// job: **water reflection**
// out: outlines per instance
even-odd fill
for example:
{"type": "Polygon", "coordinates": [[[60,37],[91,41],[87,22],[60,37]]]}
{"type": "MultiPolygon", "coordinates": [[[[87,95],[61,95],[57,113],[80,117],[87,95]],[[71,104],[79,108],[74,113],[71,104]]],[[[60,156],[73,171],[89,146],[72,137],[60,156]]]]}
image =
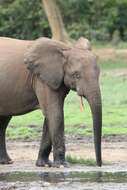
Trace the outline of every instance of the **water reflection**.
{"type": "Polygon", "coordinates": [[[36,172],[11,172],[13,173],[0,174],[0,181],[13,182],[19,181],[22,182],[42,181],[50,182],[50,183],[69,182],[95,182],[102,183],[106,182],[123,183],[127,183],[127,172],[117,172],[113,173],[109,172],[40,172],[42,173],[36,172]]]}

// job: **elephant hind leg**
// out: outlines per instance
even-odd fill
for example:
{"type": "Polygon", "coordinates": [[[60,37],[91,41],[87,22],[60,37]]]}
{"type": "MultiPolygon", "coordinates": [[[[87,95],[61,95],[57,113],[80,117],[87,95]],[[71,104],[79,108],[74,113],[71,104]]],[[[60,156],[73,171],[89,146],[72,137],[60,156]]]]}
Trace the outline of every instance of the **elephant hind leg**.
{"type": "Polygon", "coordinates": [[[40,148],[37,161],[36,160],[36,165],[39,166],[47,166],[48,164],[49,168],[52,164],[50,160],[49,159],[49,155],[51,151],[52,147],[52,145],[49,132],[48,123],[46,119],[47,118],[45,118],[43,126],[43,132],[41,141],[40,148]]]}
{"type": "Polygon", "coordinates": [[[11,118],[11,116],[0,116],[0,164],[11,164],[13,163],[9,156],[8,156],[6,148],[6,139],[5,134],[6,136],[6,129],[9,122],[11,118]]]}

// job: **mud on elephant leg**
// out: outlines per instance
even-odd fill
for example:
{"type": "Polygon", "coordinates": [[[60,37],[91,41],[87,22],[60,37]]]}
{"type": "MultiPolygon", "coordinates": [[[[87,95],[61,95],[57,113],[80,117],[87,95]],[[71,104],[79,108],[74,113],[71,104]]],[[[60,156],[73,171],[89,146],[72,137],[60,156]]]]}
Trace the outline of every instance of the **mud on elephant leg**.
{"type": "Polygon", "coordinates": [[[50,160],[49,159],[49,155],[51,151],[52,147],[51,139],[50,138],[48,126],[48,122],[47,122],[46,118],[45,118],[43,126],[43,132],[41,141],[40,148],[37,161],[36,160],[36,165],[39,166],[46,166],[48,165],[50,168],[52,164],[50,160]]]}
{"type": "Polygon", "coordinates": [[[7,126],[11,118],[11,116],[0,116],[0,164],[11,164],[13,163],[9,156],[8,156],[6,148],[6,142],[5,135],[7,126]]]}

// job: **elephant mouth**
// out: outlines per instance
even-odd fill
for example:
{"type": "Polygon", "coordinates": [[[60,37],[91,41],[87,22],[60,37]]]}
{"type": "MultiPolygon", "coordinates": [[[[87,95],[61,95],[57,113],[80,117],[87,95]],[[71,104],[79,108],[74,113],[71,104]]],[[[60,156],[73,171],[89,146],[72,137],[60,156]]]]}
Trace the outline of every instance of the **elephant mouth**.
{"type": "Polygon", "coordinates": [[[83,97],[84,97],[84,93],[82,89],[77,87],[76,89],[77,93],[78,96],[83,97]]]}

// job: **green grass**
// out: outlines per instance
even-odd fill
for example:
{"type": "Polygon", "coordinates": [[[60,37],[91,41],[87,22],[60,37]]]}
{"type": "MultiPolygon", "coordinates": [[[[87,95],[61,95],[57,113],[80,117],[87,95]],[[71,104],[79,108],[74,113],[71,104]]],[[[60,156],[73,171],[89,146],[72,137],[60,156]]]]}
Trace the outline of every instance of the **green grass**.
{"type": "Polygon", "coordinates": [[[118,70],[119,68],[119,70],[123,69],[127,69],[127,62],[126,58],[122,58],[118,57],[117,58],[113,60],[111,59],[106,60],[102,62],[103,61],[100,62],[99,60],[99,65],[101,69],[102,72],[107,71],[111,71],[109,70],[113,71],[114,70],[115,72],[116,68],[118,70]]]}
{"type": "MultiPolygon", "coordinates": [[[[68,134],[72,134],[74,135],[78,134],[84,136],[91,136],[93,134],[93,130],[92,127],[86,127],[88,128],[73,126],[74,127],[70,126],[69,126],[67,128],[66,126],[65,132],[68,134]]],[[[127,136],[127,127],[116,127],[112,126],[114,127],[103,127],[103,131],[102,134],[103,132],[103,137],[109,136],[124,135],[126,134],[127,136]]]]}
{"type": "Polygon", "coordinates": [[[127,42],[125,42],[121,41],[116,44],[114,44],[110,42],[111,43],[107,42],[101,42],[93,41],[92,44],[92,46],[96,48],[96,49],[99,48],[97,49],[104,48],[108,48],[121,49],[127,49],[127,42]]]}
{"type": "Polygon", "coordinates": [[[9,139],[14,140],[19,140],[23,139],[26,140],[30,140],[37,139],[37,138],[39,135],[37,131],[38,130],[32,129],[34,128],[24,127],[15,127],[17,128],[12,127],[7,130],[7,135],[9,139]]]}
{"type": "MultiPolygon", "coordinates": [[[[112,135],[120,135],[127,134],[127,76],[123,75],[118,75],[119,72],[123,71],[123,69],[127,69],[127,60],[119,58],[117,59],[104,61],[100,63],[101,70],[101,74],[100,81],[102,94],[103,110],[103,136],[112,135]]],[[[82,113],[80,110],[80,104],[79,102],[80,98],[76,94],[76,93],[71,91],[67,97],[65,103],[64,112],[65,110],[65,126],[66,124],[65,132],[69,134],[92,135],[92,123],[91,112],[88,103],[84,100],[84,110],[82,113]]],[[[21,116],[13,117],[10,123],[11,126],[8,130],[7,134],[10,139],[32,139],[40,137],[40,132],[43,121],[43,116],[41,111],[35,111],[28,114],[21,116]],[[31,128],[30,125],[37,125],[37,127],[31,128]]]]}
{"type": "Polygon", "coordinates": [[[87,159],[79,158],[73,156],[73,158],[71,155],[67,155],[66,157],[66,161],[70,163],[71,164],[80,164],[90,166],[95,166],[96,164],[95,160],[91,159],[87,159]]]}

